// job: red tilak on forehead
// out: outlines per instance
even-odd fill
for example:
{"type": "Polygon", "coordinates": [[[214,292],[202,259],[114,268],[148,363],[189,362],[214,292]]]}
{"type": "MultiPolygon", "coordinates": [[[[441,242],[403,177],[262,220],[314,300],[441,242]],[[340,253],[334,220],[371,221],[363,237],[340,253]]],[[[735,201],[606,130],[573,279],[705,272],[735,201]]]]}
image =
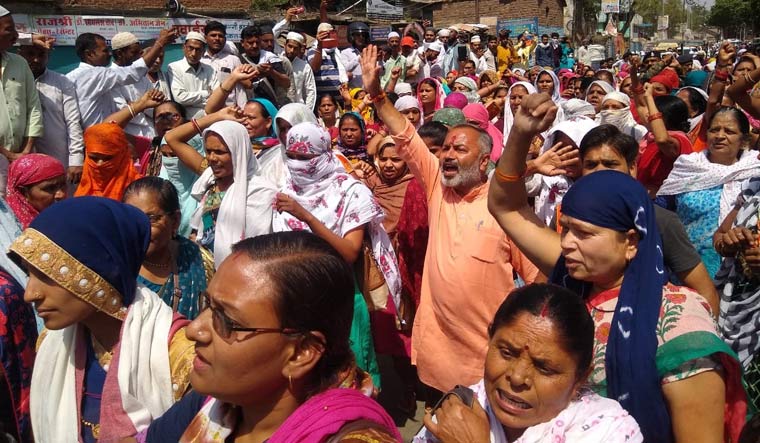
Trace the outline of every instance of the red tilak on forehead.
{"type": "Polygon", "coordinates": [[[541,313],[540,311],[540,316],[543,318],[547,317],[548,311],[548,303],[545,303],[542,308],[541,313]]]}

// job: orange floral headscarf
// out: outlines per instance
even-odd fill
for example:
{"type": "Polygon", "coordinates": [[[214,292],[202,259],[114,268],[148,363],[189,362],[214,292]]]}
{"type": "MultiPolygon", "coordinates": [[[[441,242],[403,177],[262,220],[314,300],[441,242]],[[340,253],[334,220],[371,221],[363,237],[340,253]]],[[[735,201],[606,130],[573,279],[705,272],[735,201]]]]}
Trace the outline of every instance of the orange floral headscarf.
{"type": "Polygon", "coordinates": [[[135,169],[130,155],[126,136],[122,128],[114,123],[100,123],[87,128],[84,133],[85,150],[87,154],[93,153],[113,157],[99,165],[91,158],[86,157],[81,181],[74,196],[101,196],[120,201],[124,191],[129,184],[140,178],[140,174],[135,169]]]}

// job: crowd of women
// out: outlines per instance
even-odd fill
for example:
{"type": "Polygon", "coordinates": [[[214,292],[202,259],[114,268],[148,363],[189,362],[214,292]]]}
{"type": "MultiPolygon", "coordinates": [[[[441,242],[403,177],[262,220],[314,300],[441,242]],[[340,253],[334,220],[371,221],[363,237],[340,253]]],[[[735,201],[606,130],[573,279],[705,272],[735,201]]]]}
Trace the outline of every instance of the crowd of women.
{"type": "MultiPolygon", "coordinates": [[[[756,149],[760,129],[760,57],[721,45],[712,70],[686,70],[673,56],[632,58],[609,69],[487,71],[475,78],[455,73],[382,90],[375,46],[365,48],[361,56],[363,88],[345,91],[343,102],[328,94],[318,99],[316,112],[297,102],[278,108],[262,97],[189,120],[184,108],[155,89],[84,132],[86,158],[79,187],[68,190],[63,165],[44,154],[28,154],[11,163],[6,198],[0,202],[0,242],[9,255],[0,257],[0,441],[41,442],[400,442],[397,424],[375,400],[384,386],[377,354],[388,355],[401,382],[397,409],[413,418],[418,398],[428,407],[415,442],[738,442],[755,428],[746,425],[760,404],[760,163],[756,149]],[[512,291],[491,316],[481,382],[443,392],[420,385],[411,357],[426,258],[429,222],[443,215],[428,210],[434,186],[455,188],[468,174],[488,182],[488,211],[516,247],[540,272],[537,282],[512,291]],[[151,108],[157,137],[143,157],[137,159],[124,130],[136,113],[151,108]],[[404,144],[422,143],[440,160],[441,182],[425,183],[405,161],[404,144]],[[446,136],[462,128],[473,130],[488,144],[471,148],[463,137],[446,136]],[[472,151],[483,168],[468,169],[448,156],[472,151]]],[[[440,365],[457,365],[455,355],[440,365]]]]}

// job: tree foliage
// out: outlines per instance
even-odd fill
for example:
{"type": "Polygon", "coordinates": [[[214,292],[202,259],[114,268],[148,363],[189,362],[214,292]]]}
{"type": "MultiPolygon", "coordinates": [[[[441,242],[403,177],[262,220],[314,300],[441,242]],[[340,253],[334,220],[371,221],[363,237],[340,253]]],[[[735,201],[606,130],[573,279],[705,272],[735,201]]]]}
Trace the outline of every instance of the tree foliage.
{"type": "Polygon", "coordinates": [[[716,0],[715,4],[710,11],[707,21],[707,25],[720,27],[727,37],[738,35],[741,28],[745,27],[748,31],[760,29],[760,16],[757,12],[760,8],[760,0],[716,0]]]}

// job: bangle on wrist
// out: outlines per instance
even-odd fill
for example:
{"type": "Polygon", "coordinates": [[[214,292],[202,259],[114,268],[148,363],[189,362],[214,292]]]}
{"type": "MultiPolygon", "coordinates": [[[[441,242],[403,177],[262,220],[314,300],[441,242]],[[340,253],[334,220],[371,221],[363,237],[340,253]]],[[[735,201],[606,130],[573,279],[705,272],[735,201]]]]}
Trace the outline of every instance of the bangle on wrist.
{"type": "Polygon", "coordinates": [[[220,84],[219,88],[226,94],[230,94],[232,90],[233,89],[228,89],[223,86],[224,85],[220,83],[220,84]]]}
{"type": "Polygon", "coordinates": [[[525,175],[525,170],[522,174],[516,175],[505,174],[497,168],[494,172],[494,175],[497,181],[510,183],[519,181],[523,179],[525,175]]]}
{"type": "Polygon", "coordinates": [[[127,103],[127,109],[128,109],[130,113],[132,118],[135,118],[136,115],[132,106],[130,103],[127,103]]]}
{"type": "Polygon", "coordinates": [[[661,119],[663,118],[663,114],[661,112],[657,112],[657,113],[652,114],[647,117],[648,122],[652,122],[652,121],[661,119]]]}
{"type": "Polygon", "coordinates": [[[194,127],[199,135],[203,134],[202,133],[202,131],[197,119],[193,118],[192,120],[191,118],[191,122],[194,127]]]}
{"type": "Polygon", "coordinates": [[[729,75],[727,71],[717,71],[716,69],[714,76],[714,78],[720,81],[722,81],[724,82],[728,80],[729,75]]]}
{"type": "Polygon", "coordinates": [[[386,95],[384,91],[381,91],[378,95],[370,97],[371,102],[374,103],[378,103],[382,101],[386,98],[386,95]]]}

